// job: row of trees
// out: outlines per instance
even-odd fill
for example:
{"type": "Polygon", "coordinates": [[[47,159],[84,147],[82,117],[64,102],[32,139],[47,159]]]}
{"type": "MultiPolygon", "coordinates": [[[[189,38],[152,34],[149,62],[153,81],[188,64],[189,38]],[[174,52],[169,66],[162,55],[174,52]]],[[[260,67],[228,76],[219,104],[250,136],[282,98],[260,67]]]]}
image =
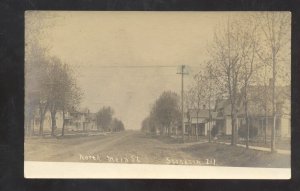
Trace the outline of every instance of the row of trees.
{"type": "MultiPolygon", "coordinates": [[[[206,105],[211,110],[214,104],[220,95],[227,95],[230,100],[232,128],[231,144],[236,146],[238,135],[237,122],[238,112],[243,112],[246,123],[246,139],[248,148],[250,131],[249,124],[249,88],[253,85],[260,88],[256,89],[256,100],[250,101],[256,101],[257,109],[265,112],[266,117],[270,112],[273,118],[273,125],[271,139],[271,150],[275,151],[275,138],[276,116],[278,112],[276,96],[276,90],[279,85],[290,85],[290,34],[291,30],[290,25],[290,14],[282,12],[260,12],[237,15],[233,18],[229,17],[226,22],[216,28],[213,40],[208,49],[209,59],[202,70],[194,76],[194,81],[185,93],[185,105],[186,109],[195,109],[198,113],[202,105],[206,105]],[[267,89],[271,87],[272,91],[270,96],[267,89]],[[272,79],[270,85],[267,85],[270,79],[272,79]]],[[[170,92],[164,92],[159,98],[153,106],[149,115],[142,123],[142,130],[152,132],[156,132],[158,127],[161,134],[170,134],[173,126],[179,127],[181,121],[178,96],[174,93],[170,92]]],[[[209,128],[209,136],[211,133],[211,125],[209,128]]],[[[209,123],[211,122],[211,114],[210,112],[209,123]]]]}
{"type": "Polygon", "coordinates": [[[118,119],[113,117],[114,111],[111,107],[102,107],[96,114],[96,121],[97,129],[100,130],[114,132],[118,132],[126,130],[122,121],[118,119]]]}
{"type": "Polygon", "coordinates": [[[252,85],[262,86],[260,94],[259,104],[263,105],[263,109],[267,116],[268,108],[272,107],[273,123],[271,142],[271,148],[273,152],[275,147],[276,105],[276,90],[279,81],[283,84],[290,84],[290,31],[290,14],[281,12],[265,12],[242,15],[234,18],[229,17],[227,21],[216,30],[213,41],[208,51],[210,59],[206,64],[205,68],[194,77],[194,84],[188,91],[186,97],[186,104],[188,108],[192,108],[199,109],[201,104],[206,104],[210,106],[211,101],[216,99],[221,94],[227,94],[229,97],[231,108],[232,131],[231,144],[236,146],[238,133],[237,128],[237,116],[240,111],[240,98],[241,94],[247,129],[247,148],[249,141],[249,110],[248,106],[249,100],[249,86],[252,85]],[[267,82],[272,78],[272,98],[268,101],[267,90],[267,82]]]}
{"type": "Polygon", "coordinates": [[[156,134],[158,131],[160,135],[171,135],[171,133],[177,133],[178,130],[181,129],[181,118],[180,101],[180,97],[175,93],[170,91],[166,91],[161,94],[152,107],[149,116],[148,116],[143,120],[142,125],[142,131],[147,132],[151,132],[149,133],[156,134]]]}
{"type": "Polygon", "coordinates": [[[197,141],[198,139],[198,124],[199,112],[203,107],[201,106],[208,106],[209,114],[208,124],[209,124],[208,130],[209,134],[209,141],[211,141],[211,134],[210,132],[212,128],[212,116],[211,114],[213,105],[214,105],[215,98],[220,96],[223,92],[220,88],[219,84],[216,78],[214,71],[216,70],[216,66],[208,62],[206,66],[204,67],[202,71],[198,72],[197,74],[193,76],[193,81],[190,85],[184,96],[185,100],[185,106],[187,110],[191,109],[196,111],[196,123],[195,130],[197,141]]]}
{"type": "MultiPolygon", "coordinates": [[[[74,72],[70,66],[62,62],[59,58],[49,55],[49,47],[42,41],[47,35],[44,29],[46,29],[53,26],[54,22],[49,22],[48,18],[54,18],[55,16],[51,13],[46,13],[41,15],[35,12],[26,13],[25,42],[25,132],[28,134],[32,134],[34,119],[38,116],[40,126],[39,129],[39,135],[43,135],[43,127],[45,116],[47,111],[51,112],[52,129],[51,134],[54,135],[56,124],[56,115],[58,111],[62,111],[64,119],[66,111],[76,110],[81,100],[82,94],[76,83],[74,72]]],[[[64,124],[63,122],[62,135],[64,135],[64,124]]]]}
{"type": "Polygon", "coordinates": [[[34,46],[31,51],[27,51],[27,55],[25,70],[25,106],[26,128],[26,132],[30,134],[32,130],[32,123],[36,115],[39,117],[39,135],[43,136],[43,126],[46,113],[48,110],[51,115],[51,134],[53,137],[56,127],[56,115],[58,111],[62,111],[63,118],[62,135],[64,135],[64,125],[65,113],[68,111],[75,110],[79,104],[82,95],[80,89],[77,87],[75,78],[72,69],[67,64],[63,63],[57,57],[47,57],[42,49],[34,46]]]}

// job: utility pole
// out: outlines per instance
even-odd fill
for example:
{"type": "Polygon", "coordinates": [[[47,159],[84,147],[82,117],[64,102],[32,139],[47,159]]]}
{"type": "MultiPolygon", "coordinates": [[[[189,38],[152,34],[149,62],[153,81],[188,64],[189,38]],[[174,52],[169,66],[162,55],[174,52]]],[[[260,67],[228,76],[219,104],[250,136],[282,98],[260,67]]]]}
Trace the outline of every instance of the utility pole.
{"type": "Polygon", "coordinates": [[[187,74],[187,72],[184,72],[185,67],[186,67],[185,65],[181,65],[181,71],[178,73],[176,74],[181,74],[181,104],[182,120],[182,140],[184,144],[184,74],[187,74]]]}

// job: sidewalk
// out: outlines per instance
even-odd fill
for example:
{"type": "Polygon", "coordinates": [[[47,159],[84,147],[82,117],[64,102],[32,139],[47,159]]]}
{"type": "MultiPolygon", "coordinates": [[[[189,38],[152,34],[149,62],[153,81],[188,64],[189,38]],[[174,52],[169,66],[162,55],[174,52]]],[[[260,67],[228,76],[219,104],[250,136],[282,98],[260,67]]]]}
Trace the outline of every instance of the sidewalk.
{"type": "MultiPolygon", "coordinates": [[[[263,147],[253,146],[249,146],[249,149],[257,150],[262,151],[271,152],[271,149],[269,148],[263,147]]],[[[276,153],[287,155],[291,155],[291,151],[289,150],[279,149],[275,150],[278,152],[276,153]]],[[[232,143],[224,142],[216,142],[216,143],[229,145],[232,143]]],[[[246,148],[246,145],[241,144],[237,144],[237,146],[246,148]]]]}

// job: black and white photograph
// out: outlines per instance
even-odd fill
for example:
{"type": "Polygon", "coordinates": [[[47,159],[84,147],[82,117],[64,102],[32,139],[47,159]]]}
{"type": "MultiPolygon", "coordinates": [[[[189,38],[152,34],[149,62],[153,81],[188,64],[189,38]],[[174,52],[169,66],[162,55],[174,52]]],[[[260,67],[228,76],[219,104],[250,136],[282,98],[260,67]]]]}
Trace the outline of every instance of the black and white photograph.
{"type": "Polygon", "coordinates": [[[290,179],[291,172],[291,13],[282,11],[246,12],[197,12],[189,11],[185,12],[93,11],[25,11],[25,34],[24,163],[24,174],[26,178],[180,178],[203,179],[207,178],[236,179],[290,179]]]}

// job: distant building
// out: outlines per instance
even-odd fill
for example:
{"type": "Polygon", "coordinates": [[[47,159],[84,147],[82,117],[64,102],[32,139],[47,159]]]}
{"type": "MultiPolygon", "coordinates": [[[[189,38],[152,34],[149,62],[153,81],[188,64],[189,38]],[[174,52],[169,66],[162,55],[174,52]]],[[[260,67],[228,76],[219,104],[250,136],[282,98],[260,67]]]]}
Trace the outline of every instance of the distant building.
{"type": "MultiPolygon", "coordinates": [[[[97,130],[96,120],[96,116],[95,113],[90,113],[89,110],[83,110],[79,111],[65,112],[65,130],[68,131],[83,131],[97,130]]],[[[36,109],[31,120],[26,119],[26,125],[30,125],[31,135],[34,131],[34,134],[36,134],[39,132],[40,124],[40,115],[38,109],[36,109]]],[[[43,126],[43,132],[46,134],[50,133],[52,129],[52,122],[51,115],[50,111],[46,111],[43,126]]],[[[56,122],[56,127],[55,131],[61,131],[63,126],[63,115],[62,111],[57,111],[55,116],[56,122]]]]}
{"type": "MultiPolygon", "coordinates": [[[[209,109],[207,109],[204,107],[201,109],[189,109],[185,116],[184,122],[185,126],[184,130],[185,134],[196,135],[196,132],[198,128],[198,135],[200,136],[204,136],[208,135],[209,129],[209,109]]],[[[215,120],[216,116],[216,114],[212,109],[211,111],[211,129],[212,129],[216,122],[215,120]]]]}
{"type": "Polygon", "coordinates": [[[69,114],[70,118],[68,121],[67,126],[70,131],[82,131],[97,130],[96,119],[96,114],[94,113],[89,113],[91,112],[87,109],[83,109],[85,110],[78,111],[74,111],[69,114]]]}

